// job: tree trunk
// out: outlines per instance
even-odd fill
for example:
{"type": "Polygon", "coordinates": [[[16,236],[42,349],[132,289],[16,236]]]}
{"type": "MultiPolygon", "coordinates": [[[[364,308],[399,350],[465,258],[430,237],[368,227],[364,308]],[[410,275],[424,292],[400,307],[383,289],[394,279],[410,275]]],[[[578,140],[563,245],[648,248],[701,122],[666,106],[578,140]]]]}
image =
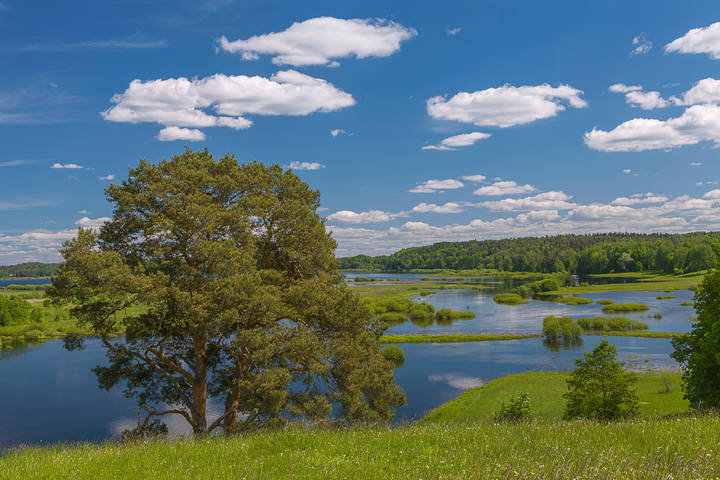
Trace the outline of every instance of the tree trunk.
{"type": "Polygon", "coordinates": [[[194,354],[195,366],[192,387],[193,402],[192,415],[193,431],[196,436],[207,433],[207,420],[206,416],[207,398],[207,352],[206,339],[204,335],[195,335],[193,339],[194,341],[194,354]]]}

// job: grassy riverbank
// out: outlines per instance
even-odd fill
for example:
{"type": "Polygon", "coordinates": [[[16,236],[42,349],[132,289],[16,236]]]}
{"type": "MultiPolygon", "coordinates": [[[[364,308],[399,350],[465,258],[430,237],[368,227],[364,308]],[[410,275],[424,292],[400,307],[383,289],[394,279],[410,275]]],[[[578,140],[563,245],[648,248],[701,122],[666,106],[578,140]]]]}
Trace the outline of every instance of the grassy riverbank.
{"type": "MultiPolygon", "coordinates": [[[[536,418],[547,420],[561,420],[565,404],[562,395],[567,391],[566,380],[569,374],[560,372],[531,372],[503,377],[492,381],[480,387],[469,390],[458,397],[433,411],[421,421],[426,423],[449,422],[479,422],[492,423],[492,416],[500,404],[512,395],[527,393],[530,397],[533,414],[536,418]]],[[[640,417],[650,418],[660,416],[684,413],[688,411],[688,402],[682,396],[680,373],[639,373],[637,388],[640,399],[640,417]]]]}
{"type": "Polygon", "coordinates": [[[383,335],[380,339],[380,344],[411,344],[434,343],[454,343],[473,342],[492,341],[517,340],[531,338],[539,338],[543,336],[539,334],[529,334],[525,335],[515,334],[476,334],[478,335],[469,334],[463,335],[383,335]]]}
{"type": "Polygon", "coordinates": [[[714,416],[686,417],[638,420],[602,424],[591,422],[536,421],[524,424],[429,423],[402,427],[365,427],[325,430],[294,428],[282,431],[258,433],[243,437],[134,444],[81,445],[18,450],[0,457],[0,477],[76,480],[144,479],[149,480],[182,478],[203,479],[256,479],[279,478],[312,479],[519,479],[617,479],[638,480],[677,478],[707,479],[716,477],[720,460],[720,418],[714,416]]]}
{"type": "Polygon", "coordinates": [[[609,277],[612,278],[631,278],[635,280],[630,283],[612,283],[575,287],[566,287],[553,292],[546,292],[550,295],[556,295],[577,294],[611,292],[620,291],[667,291],[688,289],[692,289],[700,283],[705,275],[706,271],[702,271],[689,274],[677,275],[646,273],[636,273],[596,275],[590,277],[597,278],[609,277]]]}

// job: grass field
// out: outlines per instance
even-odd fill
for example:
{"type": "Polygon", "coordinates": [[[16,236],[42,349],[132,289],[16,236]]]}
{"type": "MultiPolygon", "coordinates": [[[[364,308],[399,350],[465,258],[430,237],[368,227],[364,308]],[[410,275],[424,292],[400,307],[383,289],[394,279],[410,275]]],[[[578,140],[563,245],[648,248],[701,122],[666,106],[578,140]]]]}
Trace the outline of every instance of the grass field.
{"type": "Polygon", "coordinates": [[[119,479],[249,479],[570,479],[631,480],[678,479],[717,479],[720,460],[720,418],[716,416],[686,417],[667,419],[636,420],[605,424],[590,422],[537,421],[521,424],[426,423],[395,428],[375,426],[321,430],[296,427],[282,431],[258,433],[243,437],[123,444],[65,446],[17,450],[0,457],[0,477],[10,479],[114,480],[119,479]]]}
{"type": "Polygon", "coordinates": [[[447,335],[416,335],[408,334],[406,335],[384,335],[380,337],[380,344],[407,344],[430,343],[454,343],[473,342],[490,341],[517,340],[529,338],[541,338],[542,334],[529,334],[525,335],[513,334],[479,334],[475,335],[471,334],[447,335]]]}
{"type": "Polygon", "coordinates": [[[601,284],[577,287],[566,287],[553,292],[547,292],[547,294],[558,295],[574,294],[597,293],[616,291],[667,291],[687,289],[693,288],[701,282],[706,272],[706,271],[689,274],[677,275],[646,273],[631,273],[621,274],[595,275],[590,277],[602,278],[604,277],[637,278],[637,281],[630,283],[619,283],[601,284]]]}
{"type": "MultiPolygon", "coordinates": [[[[562,396],[567,390],[566,383],[569,374],[557,372],[533,372],[503,377],[465,392],[457,398],[445,404],[433,411],[421,421],[426,423],[449,422],[479,422],[492,423],[492,417],[502,402],[508,400],[510,396],[525,393],[529,394],[534,417],[546,420],[556,420],[562,418],[565,402],[562,396]]],[[[648,418],[687,412],[689,403],[682,397],[680,373],[648,373],[638,374],[637,392],[640,398],[640,416],[648,418]],[[666,394],[663,376],[668,382],[670,392],[666,394]]]]}

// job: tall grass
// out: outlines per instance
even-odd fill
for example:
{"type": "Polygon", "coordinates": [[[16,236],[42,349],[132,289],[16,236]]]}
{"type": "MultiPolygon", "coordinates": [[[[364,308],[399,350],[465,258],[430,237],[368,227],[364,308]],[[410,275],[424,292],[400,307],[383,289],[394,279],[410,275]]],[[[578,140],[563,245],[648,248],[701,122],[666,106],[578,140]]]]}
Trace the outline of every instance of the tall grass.
{"type": "Polygon", "coordinates": [[[0,477],[12,479],[35,478],[73,480],[145,479],[150,480],[180,478],[205,479],[265,479],[274,478],[317,479],[624,479],[632,480],[716,478],[720,462],[720,417],[707,416],[632,421],[604,424],[585,421],[567,422],[534,422],[494,425],[462,424],[425,424],[394,428],[380,426],[321,430],[296,427],[281,431],[258,433],[242,437],[124,444],[62,446],[14,451],[0,457],[0,477]]]}

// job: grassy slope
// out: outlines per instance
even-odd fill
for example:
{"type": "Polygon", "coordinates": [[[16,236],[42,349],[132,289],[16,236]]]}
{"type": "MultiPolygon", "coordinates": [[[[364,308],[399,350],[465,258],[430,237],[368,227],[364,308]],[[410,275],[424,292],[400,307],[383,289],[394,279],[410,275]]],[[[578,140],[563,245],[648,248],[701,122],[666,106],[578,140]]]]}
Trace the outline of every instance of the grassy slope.
{"type": "MultiPolygon", "coordinates": [[[[492,416],[502,402],[507,400],[510,396],[525,393],[529,393],[534,415],[542,419],[559,419],[562,415],[565,403],[562,396],[566,391],[567,373],[551,372],[533,372],[504,377],[465,392],[457,398],[431,412],[422,422],[428,423],[447,422],[492,422],[492,416]]],[[[684,412],[688,410],[688,402],[684,400],[680,385],[680,373],[665,373],[670,382],[670,393],[662,393],[664,386],[659,374],[647,373],[638,375],[638,392],[640,399],[640,416],[650,417],[684,412]]]]}
{"type": "Polygon", "coordinates": [[[322,479],[502,479],[515,478],[538,479],[622,479],[715,478],[720,462],[720,417],[707,416],[698,418],[657,419],[601,424],[589,422],[536,422],[516,425],[464,424],[453,423],[412,425],[398,428],[372,427],[330,430],[310,430],[297,428],[276,432],[266,432],[231,439],[219,438],[196,441],[158,442],[131,444],[86,445],[19,450],[0,457],[0,477],[11,479],[47,478],[68,480],[85,479],[101,480],[120,479],[267,479],[271,478],[322,479]]]}

